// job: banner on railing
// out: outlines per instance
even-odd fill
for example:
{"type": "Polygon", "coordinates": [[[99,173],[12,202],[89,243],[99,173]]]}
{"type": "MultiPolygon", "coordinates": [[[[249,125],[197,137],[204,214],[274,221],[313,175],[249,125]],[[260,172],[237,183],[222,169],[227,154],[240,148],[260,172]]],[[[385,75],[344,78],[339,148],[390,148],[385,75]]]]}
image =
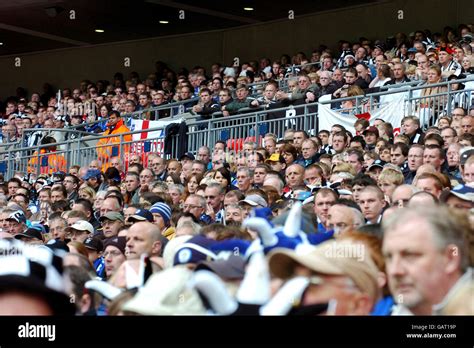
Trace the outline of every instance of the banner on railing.
{"type": "MultiPolygon", "coordinates": [[[[405,104],[406,96],[402,93],[397,93],[395,97],[391,98],[391,101],[380,108],[375,110],[371,110],[361,115],[361,117],[368,119],[371,125],[377,119],[381,119],[392,124],[395,133],[399,132],[402,120],[405,114],[405,104]]],[[[357,115],[345,114],[330,109],[330,104],[320,104],[318,117],[319,123],[319,130],[330,130],[334,124],[340,124],[353,134],[356,134],[354,124],[358,119],[357,115]]]]}

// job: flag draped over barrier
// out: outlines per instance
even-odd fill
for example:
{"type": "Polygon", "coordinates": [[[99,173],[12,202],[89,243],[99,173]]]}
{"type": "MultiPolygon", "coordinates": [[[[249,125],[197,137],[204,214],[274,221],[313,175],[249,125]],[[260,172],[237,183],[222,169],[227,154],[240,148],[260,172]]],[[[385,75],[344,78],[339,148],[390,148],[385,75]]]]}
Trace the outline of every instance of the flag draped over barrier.
{"type": "Polygon", "coordinates": [[[368,119],[371,125],[372,125],[375,119],[381,119],[392,124],[395,133],[399,132],[401,121],[405,115],[405,107],[406,93],[397,93],[390,96],[390,99],[384,99],[380,108],[368,112],[360,115],[343,114],[339,112],[330,109],[330,104],[320,104],[318,111],[319,130],[330,130],[334,124],[340,124],[353,134],[356,134],[354,127],[354,123],[361,117],[368,119]]]}

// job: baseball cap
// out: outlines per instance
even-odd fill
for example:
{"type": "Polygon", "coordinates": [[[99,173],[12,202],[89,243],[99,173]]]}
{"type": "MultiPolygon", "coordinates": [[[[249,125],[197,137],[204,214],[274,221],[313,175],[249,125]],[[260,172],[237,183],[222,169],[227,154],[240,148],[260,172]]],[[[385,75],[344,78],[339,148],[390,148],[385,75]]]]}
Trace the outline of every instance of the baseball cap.
{"type": "Polygon", "coordinates": [[[95,237],[89,237],[85,239],[83,243],[86,248],[99,252],[101,252],[103,249],[103,244],[101,240],[99,238],[95,237]]]}
{"type": "Polygon", "coordinates": [[[138,209],[134,214],[127,218],[128,222],[132,222],[143,221],[153,222],[154,220],[152,213],[148,210],[144,209],[138,209]]]}
{"type": "Polygon", "coordinates": [[[97,178],[96,179],[100,178],[101,174],[100,170],[96,169],[88,169],[85,175],[85,176],[81,179],[86,180],[93,178],[97,178]]]}
{"type": "Polygon", "coordinates": [[[29,246],[15,239],[9,239],[7,240],[0,240],[0,287],[3,291],[21,292],[40,299],[48,305],[54,315],[63,315],[74,316],[76,308],[74,304],[70,301],[70,297],[66,293],[66,289],[63,274],[63,260],[61,256],[50,249],[45,247],[29,246]]]}
{"type": "Polygon", "coordinates": [[[264,198],[258,195],[249,195],[243,200],[239,201],[239,204],[244,203],[251,205],[253,207],[259,206],[262,207],[267,207],[268,205],[264,198]]]}
{"type": "Polygon", "coordinates": [[[66,232],[72,232],[72,230],[82,231],[86,231],[90,233],[94,233],[94,229],[92,225],[88,222],[83,220],[79,220],[74,223],[74,224],[70,226],[65,229],[66,232]]]}
{"type": "Polygon", "coordinates": [[[221,278],[225,280],[238,279],[243,279],[245,275],[245,262],[243,258],[239,256],[235,255],[230,255],[228,259],[222,260],[222,259],[210,261],[201,261],[197,266],[195,270],[209,270],[217,274],[221,278]]]}
{"type": "Polygon", "coordinates": [[[49,248],[53,251],[56,251],[60,250],[65,252],[69,252],[70,250],[66,242],[62,241],[58,239],[51,239],[44,245],[49,248]]]}
{"type": "Polygon", "coordinates": [[[450,189],[450,194],[446,197],[446,200],[449,195],[453,195],[461,199],[462,200],[469,201],[473,203],[474,203],[474,188],[471,187],[467,185],[461,184],[460,184],[456,186],[451,190],[450,189]]]}
{"type": "Polygon", "coordinates": [[[26,224],[26,217],[22,211],[18,210],[18,211],[11,213],[6,220],[12,220],[17,222],[18,223],[22,223],[26,224]]]}
{"type": "Polygon", "coordinates": [[[372,126],[369,127],[363,131],[363,135],[365,135],[367,133],[374,133],[378,138],[379,136],[379,132],[377,128],[378,127],[372,126]]]}
{"type": "Polygon", "coordinates": [[[32,228],[28,228],[25,232],[17,234],[13,237],[16,239],[28,238],[31,239],[37,239],[43,241],[42,235],[40,231],[38,229],[32,228]]]}
{"type": "Polygon", "coordinates": [[[284,162],[284,161],[283,157],[279,154],[277,153],[275,153],[271,155],[265,162],[284,162]]]}
{"type": "Polygon", "coordinates": [[[470,156],[474,155],[474,147],[466,147],[462,149],[460,155],[460,164],[463,165],[464,165],[470,156]]]}
{"type": "Polygon", "coordinates": [[[187,152],[181,156],[180,157],[179,159],[180,161],[184,159],[185,158],[187,158],[191,160],[195,160],[195,157],[191,152],[187,152]]]}
{"type": "Polygon", "coordinates": [[[212,260],[217,259],[217,255],[210,250],[211,247],[216,244],[216,241],[205,237],[200,235],[197,235],[188,240],[186,243],[184,243],[178,248],[174,257],[174,265],[185,264],[191,263],[196,264],[201,261],[208,260],[212,260]]]}
{"type": "Polygon", "coordinates": [[[118,220],[122,222],[124,222],[124,216],[119,212],[110,211],[100,217],[98,221],[102,222],[105,220],[115,221],[118,220]]]}
{"type": "Polygon", "coordinates": [[[352,279],[357,287],[361,290],[367,293],[373,298],[377,298],[379,291],[377,280],[378,270],[363,244],[350,241],[335,241],[331,240],[323,243],[317,246],[309,252],[298,252],[284,248],[277,248],[271,251],[268,256],[270,272],[274,275],[283,279],[287,279],[293,276],[296,266],[302,265],[317,273],[331,275],[345,275],[352,279]],[[338,250],[344,250],[353,249],[359,246],[365,253],[361,256],[356,253],[347,253],[346,257],[338,257],[338,250]]]}
{"type": "Polygon", "coordinates": [[[146,283],[133,298],[124,304],[123,310],[144,315],[200,315],[205,314],[206,310],[198,293],[195,289],[189,287],[188,283],[194,273],[185,267],[173,267],[151,275],[146,283]]]}
{"type": "Polygon", "coordinates": [[[105,240],[103,246],[103,250],[104,250],[109,246],[114,246],[117,248],[125,255],[126,241],[126,237],[115,236],[105,240]]]}
{"type": "Polygon", "coordinates": [[[386,165],[386,162],[379,159],[375,160],[368,168],[368,172],[369,171],[374,168],[382,168],[383,170],[385,163],[386,165]]]}
{"type": "Polygon", "coordinates": [[[410,48],[406,51],[409,53],[417,53],[417,49],[413,47],[410,48]]]}

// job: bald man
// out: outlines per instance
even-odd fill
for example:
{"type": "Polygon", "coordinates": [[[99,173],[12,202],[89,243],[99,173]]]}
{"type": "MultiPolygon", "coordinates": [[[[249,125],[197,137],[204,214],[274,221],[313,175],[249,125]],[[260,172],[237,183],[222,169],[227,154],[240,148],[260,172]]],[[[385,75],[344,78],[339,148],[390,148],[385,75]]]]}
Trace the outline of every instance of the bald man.
{"type": "Polygon", "coordinates": [[[158,257],[161,259],[163,249],[164,249],[167,239],[163,237],[159,228],[155,225],[149,222],[137,222],[132,225],[127,232],[126,255],[128,260],[140,258],[142,254],[146,254],[151,257],[158,257]]]}
{"type": "Polygon", "coordinates": [[[364,218],[361,212],[354,208],[341,204],[336,204],[329,208],[328,217],[328,228],[333,229],[335,234],[340,234],[356,229],[360,226],[364,224],[364,218]]]}

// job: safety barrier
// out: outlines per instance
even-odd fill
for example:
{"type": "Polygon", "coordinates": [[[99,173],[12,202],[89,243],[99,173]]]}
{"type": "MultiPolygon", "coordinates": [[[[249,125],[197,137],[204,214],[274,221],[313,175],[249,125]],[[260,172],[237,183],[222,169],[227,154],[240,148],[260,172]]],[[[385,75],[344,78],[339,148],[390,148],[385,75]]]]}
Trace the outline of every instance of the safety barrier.
{"type": "Polygon", "coordinates": [[[128,122],[132,127],[132,132],[109,136],[96,135],[71,129],[51,129],[50,132],[68,132],[74,135],[74,140],[58,142],[54,152],[48,151],[48,145],[29,147],[23,147],[21,142],[0,145],[0,171],[4,172],[7,178],[12,177],[15,172],[49,173],[75,165],[85,166],[95,159],[102,161],[104,170],[111,157],[119,156],[127,168],[130,154],[138,154],[146,165],[149,154],[154,152],[164,155],[164,145],[168,146],[167,158],[177,158],[180,143],[183,139],[177,134],[168,137],[165,145],[166,126],[186,122],[188,128],[187,137],[187,150],[195,153],[202,144],[212,146],[218,140],[227,141],[230,149],[239,150],[246,139],[260,144],[265,133],[272,133],[281,138],[288,128],[307,130],[310,135],[316,135],[324,121],[319,116],[324,108],[352,115],[375,112],[392,103],[395,97],[401,96],[403,103],[400,111],[403,116],[415,114],[419,116],[425,128],[434,124],[440,115],[449,115],[454,107],[459,106],[470,108],[473,104],[474,76],[468,76],[465,80],[451,81],[437,84],[416,86],[396,85],[386,91],[360,96],[329,100],[325,96],[313,104],[293,105],[276,109],[252,109],[242,110],[239,114],[227,117],[215,117],[208,120],[202,120],[197,116],[171,117],[157,121],[146,121],[129,118],[128,122]],[[349,109],[342,110],[340,105],[348,99],[355,104],[349,109]],[[454,86],[463,82],[467,88],[459,91],[454,86]]]}

